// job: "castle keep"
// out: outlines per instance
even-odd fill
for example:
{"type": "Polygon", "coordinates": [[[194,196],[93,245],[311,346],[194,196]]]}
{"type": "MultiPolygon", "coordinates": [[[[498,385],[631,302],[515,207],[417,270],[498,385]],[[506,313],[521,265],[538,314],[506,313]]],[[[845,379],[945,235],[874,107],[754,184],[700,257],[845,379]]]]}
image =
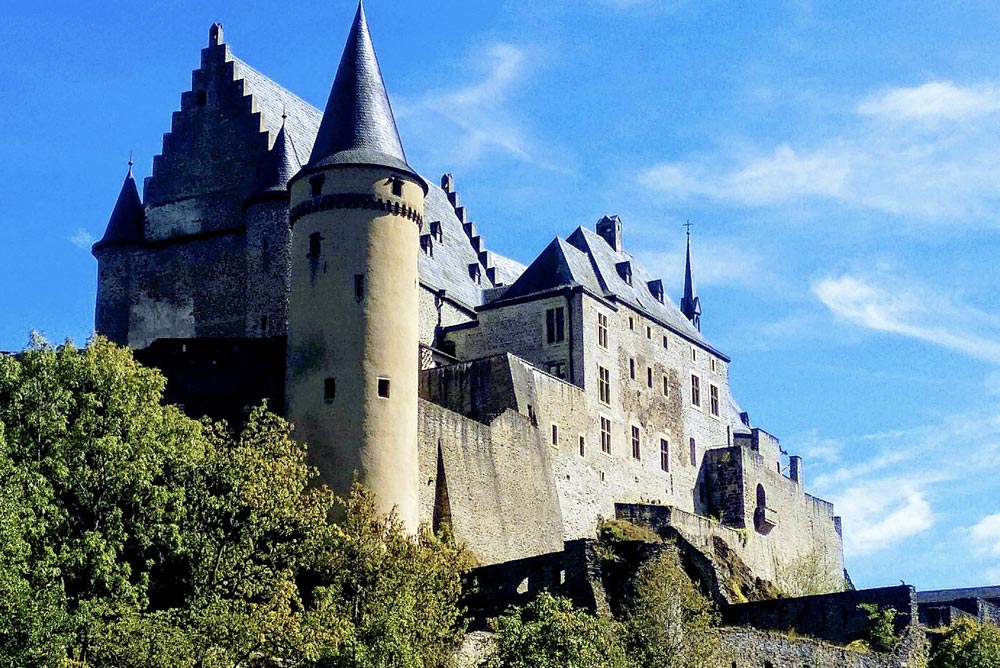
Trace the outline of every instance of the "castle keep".
{"type": "Polygon", "coordinates": [[[792,571],[807,564],[833,583],[844,577],[840,525],[831,504],[805,493],[802,460],[783,451],[777,438],[754,426],[729,393],[730,358],[701,335],[702,307],[695,288],[689,236],[683,299],[677,307],[657,279],[626,249],[627,227],[614,214],[555,239],[526,267],[488,248],[449,174],[431,182],[411,168],[397,130],[363,10],[359,7],[323,113],[232,55],[220,25],[211,26],[208,43],[141,192],[129,170],[104,237],[93,246],[98,263],[97,331],[136,350],[138,358],[160,367],[168,376],[168,397],[193,413],[235,417],[264,398],[291,419],[325,481],[342,493],[357,473],[412,530],[421,522],[451,530],[487,566],[562,552],[566,543],[594,536],[599,517],[624,516],[669,530],[714,559],[723,551],[746,564],[755,579],[793,588],[792,571]]]}

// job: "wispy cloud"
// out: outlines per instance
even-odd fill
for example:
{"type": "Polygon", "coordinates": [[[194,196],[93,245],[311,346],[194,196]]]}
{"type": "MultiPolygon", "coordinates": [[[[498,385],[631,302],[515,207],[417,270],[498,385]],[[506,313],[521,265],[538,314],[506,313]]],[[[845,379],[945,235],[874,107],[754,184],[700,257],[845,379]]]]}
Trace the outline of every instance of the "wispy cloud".
{"type": "Polygon", "coordinates": [[[968,535],[974,547],[978,553],[985,554],[992,556],[1000,556],[1000,513],[989,515],[984,517],[968,529],[968,535]]]}
{"type": "Polygon", "coordinates": [[[815,296],[840,320],[868,329],[896,334],[920,340],[979,359],[1000,365],[1000,321],[996,317],[970,306],[957,303],[913,281],[906,281],[888,275],[874,276],[844,274],[818,280],[811,288],[815,296]]]}
{"type": "Polygon", "coordinates": [[[1000,225],[995,199],[1000,187],[1000,89],[1000,84],[988,83],[965,87],[948,81],[936,81],[913,87],[896,88],[871,95],[854,104],[845,115],[842,109],[831,109],[827,126],[812,123],[797,130],[793,124],[786,139],[771,147],[754,147],[699,155],[651,165],[639,170],[637,178],[642,185],[668,200],[706,199],[748,206],[771,206],[794,202],[831,201],[897,215],[898,219],[885,221],[885,225],[943,224],[1000,225]]]}
{"type": "Polygon", "coordinates": [[[83,228],[78,228],[68,239],[73,245],[79,249],[89,251],[97,239],[89,232],[83,228]]]}
{"type": "Polygon", "coordinates": [[[477,69],[478,78],[455,88],[434,90],[416,99],[398,98],[396,105],[397,116],[403,121],[420,126],[420,132],[412,132],[413,137],[428,136],[435,138],[436,144],[429,150],[448,154],[437,156],[443,162],[468,165],[490,154],[499,154],[521,161],[560,171],[565,170],[544,159],[540,141],[534,138],[512,100],[528,75],[529,49],[523,46],[496,42],[477,51],[475,59],[470,61],[468,69],[477,69]]]}
{"type": "Polygon", "coordinates": [[[894,121],[964,120],[1000,111],[1000,86],[989,84],[961,87],[949,81],[934,81],[913,87],[892,89],[865,99],[857,107],[858,112],[865,115],[879,117],[894,121]]]}

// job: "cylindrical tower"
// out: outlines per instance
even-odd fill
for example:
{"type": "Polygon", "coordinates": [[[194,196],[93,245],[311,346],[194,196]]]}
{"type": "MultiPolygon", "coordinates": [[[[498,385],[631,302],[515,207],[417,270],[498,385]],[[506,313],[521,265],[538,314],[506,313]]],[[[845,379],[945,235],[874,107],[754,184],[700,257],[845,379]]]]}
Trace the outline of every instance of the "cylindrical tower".
{"type": "Polygon", "coordinates": [[[382,512],[395,508],[406,528],[415,532],[419,519],[417,442],[418,310],[418,273],[419,235],[427,186],[407,165],[362,11],[359,7],[309,163],[290,183],[291,279],[288,319],[287,416],[296,426],[296,436],[306,441],[324,480],[338,493],[346,494],[355,476],[375,493],[382,512]]]}

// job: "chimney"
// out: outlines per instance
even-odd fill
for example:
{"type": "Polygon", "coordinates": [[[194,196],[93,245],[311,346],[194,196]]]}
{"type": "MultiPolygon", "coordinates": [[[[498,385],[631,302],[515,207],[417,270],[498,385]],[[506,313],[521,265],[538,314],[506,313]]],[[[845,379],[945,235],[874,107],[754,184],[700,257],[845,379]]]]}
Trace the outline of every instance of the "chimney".
{"type": "Polygon", "coordinates": [[[604,216],[596,223],[596,233],[600,236],[611,246],[614,251],[618,252],[622,252],[622,225],[620,217],[617,214],[612,216],[604,216]]]}
{"type": "Polygon", "coordinates": [[[791,455],[789,458],[789,477],[801,488],[804,484],[804,475],[802,463],[802,457],[797,455],[791,455]]]}

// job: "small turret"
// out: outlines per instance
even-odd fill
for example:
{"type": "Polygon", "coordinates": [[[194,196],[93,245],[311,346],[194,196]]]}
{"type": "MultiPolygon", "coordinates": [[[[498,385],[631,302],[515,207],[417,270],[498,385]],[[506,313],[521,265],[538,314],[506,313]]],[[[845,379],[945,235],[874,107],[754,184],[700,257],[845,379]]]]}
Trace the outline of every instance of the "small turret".
{"type": "Polygon", "coordinates": [[[116,245],[127,245],[143,242],[144,211],[132,170],[134,160],[130,154],[127,173],[103,237],[93,245],[92,250],[95,256],[106,247],[116,245]]]}
{"type": "Polygon", "coordinates": [[[693,277],[691,258],[691,245],[690,224],[688,224],[687,237],[687,245],[684,289],[683,296],[680,302],[680,309],[685,316],[689,319],[696,328],[700,331],[700,317],[702,312],[701,308],[700,299],[696,294],[693,277]]]}
{"type": "Polygon", "coordinates": [[[277,198],[287,200],[288,195],[287,188],[289,181],[302,169],[302,163],[290,136],[286,132],[285,121],[287,116],[283,114],[281,127],[270,150],[263,156],[257,166],[255,182],[250,196],[244,204],[244,209],[260,200],[277,198]]]}

